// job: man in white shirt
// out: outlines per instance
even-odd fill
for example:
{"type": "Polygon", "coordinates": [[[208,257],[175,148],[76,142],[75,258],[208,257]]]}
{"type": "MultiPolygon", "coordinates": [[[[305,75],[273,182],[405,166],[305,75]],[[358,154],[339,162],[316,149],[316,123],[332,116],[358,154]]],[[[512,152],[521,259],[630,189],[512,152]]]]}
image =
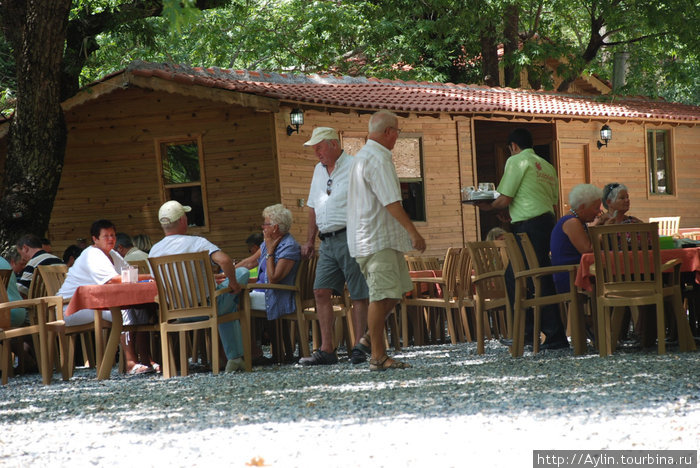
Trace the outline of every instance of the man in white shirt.
{"type": "Polygon", "coordinates": [[[349,180],[347,217],[348,243],[350,254],[355,257],[367,281],[370,293],[370,302],[368,312],[368,321],[371,344],[370,370],[382,371],[391,368],[407,368],[411,365],[389,358],[387,354],[383,336],[386,317],[394,308],[405,292],[412,290],[412,284],[403,253],[413,249],[423,252],[426,246],[425,241],[413,224],[401,204],[402,198],[399,181],[392,161],[391,152],[400,133],[397,116],[387,111],[379,111],[370,118],[368,141],[355,157],[349,180]]]}
{"type": "Polygon", "coordinates": [[[333,343],[334,317],[331,296],[333,292],[338,295],[343,295],[346,281],[353,305],[353,324],[356,340],[349,359],[354,365],[366,361],[367,343],[362,343],[361,338],[366,329],[369,291],[365,280],[355,259],[351,257],[348,250],[346,224],[347,191],[349,175],[353,158],[342,150],[336,129],[326,127],[314,128],[311,139],[303,145],[312,147],[320,162],[315,167],[308,198],[309,213],[307,242],[302,246],[302,256],[309,257],[314,254],[317,233],[321,241],[314,285],[315,300],[321,334],[321,346],[310,357],[300,359],[299,363],[303,365],[313,365],[336,364],[338,360],[333,343]]]}
{"type": "MultiPolygon", "coordinates": [[[[235,267],[230,257],[215,245],[203,237],[187,235],[188,223],[186,213],[191,211],[191,207],[182,205],[176,201],[172,200],[163,204],[159,209],[158,218],[166,236],[162,240],[153,245],[149,253],[149,257],[159,257],[167,255],[208,251],[212,262],[219,266],[227,278],[227,282],[221,283],[220,287],[230,286],[234,293],[238,293],[241,289],[240,285],[248,282],[249,273],[247,269],[235,267]]],[[[221,323],[219,327],[219,334],[227,360],[225,371],[232,372],[244,369],[241,327],[239,321],[221,323]]],[[[217,314],[222,315],[234,311],[237,307],[237,298],[232,294],[222,294],[217,297],[217,314]]]]}

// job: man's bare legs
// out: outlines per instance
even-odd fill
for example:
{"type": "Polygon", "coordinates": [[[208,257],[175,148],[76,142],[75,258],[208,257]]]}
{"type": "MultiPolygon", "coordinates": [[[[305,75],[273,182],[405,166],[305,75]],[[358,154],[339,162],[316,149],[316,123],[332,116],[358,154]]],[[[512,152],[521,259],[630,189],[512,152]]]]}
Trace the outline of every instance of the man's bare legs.
{"type": "Polygon", "coordinates": [[[369,299],[363,299],[361,300],[353,300],[352,303],[353,310],[352,311],[352,323],[354,331],[355,339],[354,345],[356,346],[359,344],[362,337],[367,329],[368,319],[368,313],[369,299]]]}
{"type": "Polygon", "coordinates": [[[318,318],[321,337],[321,344],[320,349],[327,353],[334,353],[335,351],[333,344],[334,342],[334,315],[331,300],[331,289],[315,289],[314,291],[316,307],[316,311],[318,318]]]}
{"type": "Polygon", "coordinates": [[[386,347],[384,338],[385,322],[388,315],[399,301],[396,299],[391,299],[387,298],[369,303],[368,312],[368,323],[371,345],[371,360],[375,361],[383,359],[386,354],[386,347]]]}

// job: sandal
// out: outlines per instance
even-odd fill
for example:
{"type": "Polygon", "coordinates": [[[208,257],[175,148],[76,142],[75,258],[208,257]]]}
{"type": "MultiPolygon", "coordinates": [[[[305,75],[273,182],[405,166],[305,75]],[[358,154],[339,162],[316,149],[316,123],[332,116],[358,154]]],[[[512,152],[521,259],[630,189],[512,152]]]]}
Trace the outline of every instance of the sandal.
{"type": "Polygon", "coordinates": [[[360,339],[355,347],[356,348],[362,351],[366,354],[371,354],[371,343],[370,338],[368,333],[365,333],[360,339]]]}
{"type": "Polygon", "coordinates": [[[378,359],[370,359],[370,371],[384,371],[388,369],[404,369],[413,367],[409,364],[389,358],[386,354],[384,356],[378,359]],[[390,361],[388,365],[386,361],[390,361]]]}
{"type": "Polygon", "coordinates": [[[152,368],[148,366],[138,363],[137,363],[126,373],[129,375],[139,375],[152,373],[154,372],[152,368]]]}

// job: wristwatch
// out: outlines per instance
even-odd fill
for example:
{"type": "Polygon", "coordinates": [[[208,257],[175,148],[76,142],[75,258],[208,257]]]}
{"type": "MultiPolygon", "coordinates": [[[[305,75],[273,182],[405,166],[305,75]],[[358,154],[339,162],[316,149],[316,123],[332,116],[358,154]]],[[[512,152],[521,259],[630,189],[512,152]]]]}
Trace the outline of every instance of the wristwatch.
{"type": "Polygon", "coordinates": [[[266,260],[267,259],[274,258],[273,255],[268,253],[268,254],[265,255],[266,260]]]}

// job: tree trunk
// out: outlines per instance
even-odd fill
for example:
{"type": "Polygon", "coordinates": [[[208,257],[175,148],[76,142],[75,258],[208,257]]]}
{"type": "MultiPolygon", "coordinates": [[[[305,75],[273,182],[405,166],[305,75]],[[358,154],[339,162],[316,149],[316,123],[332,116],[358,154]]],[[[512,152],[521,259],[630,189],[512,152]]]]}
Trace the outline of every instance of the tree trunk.
{"type": "Polygon", "coordinates": [[[71,0],[5,0],[0,3],[0,15],[6,38],[11,42],[15,55],[17,75],[17,104],[9,129],[9,139],[2,196],[0,200],[0,251],[4,252],[24,233],[44,235],[47,229],[61,173],[64,158],[67,133],[63,114],[60,104],[60,74],[65,37],[71,0]]]}
{"type": "Polygon", "coordinates": [[[485,84],[489,86],[499,86],[498,50],[495,38],[497,33],[492,23],[482,24],[480,31],[480,37],[482,60],[482,74],[485,84]]]}
{"type": "Polygon", "coordinates": [[[517,4],[510,4],[506,6],[504,14],[504,34],[505,38],[504,45],[504,86],[507,86],[516,88],[520,87],[520,76],[516,67],[512,59],[515,54],[518,50],[519,42],[519,36],[518,32],[519,22],[519,10],[517,4]]]}

